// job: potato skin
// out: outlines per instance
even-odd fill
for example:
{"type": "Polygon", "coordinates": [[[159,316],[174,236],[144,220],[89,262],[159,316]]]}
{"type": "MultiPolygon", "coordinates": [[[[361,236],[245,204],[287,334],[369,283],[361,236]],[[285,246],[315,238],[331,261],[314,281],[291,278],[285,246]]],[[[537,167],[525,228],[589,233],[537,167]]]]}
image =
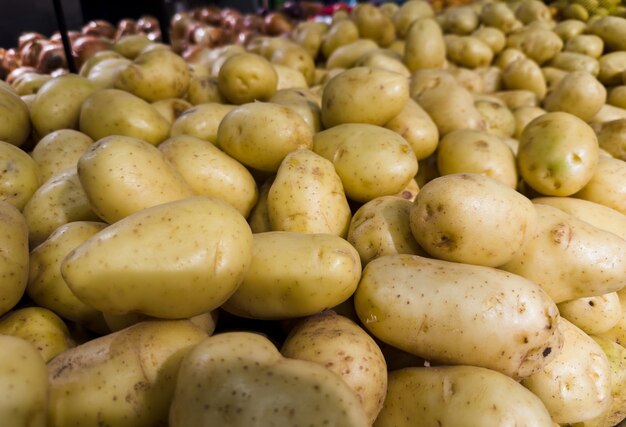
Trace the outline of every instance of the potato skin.
{"type": "Polygon", "coordinates": [[[69,129],[63,129],[51,133],[47,135],[39,141],[32,151],[31,156],[38,166],[39,173],[42,183],[46,181],[54,175],[70,167],[75,167],[82,154],[95,142],[88,136],[75,130],[69,129]]]}
{"type": "Polygon", "coordinates": [[[235,106],[226,104],[221,104],[214,102],[208,102],[196,106],[187,110],[183,113],[173,122],[170,133],[170,137],[184,135],[193,136],[210,142],[216,145],[219,125],[225,116],[236,107],[235,106]]]}
{"type": "Polygon", "coordinates": [[[410,213],[410,224],[413,235],[422,248],[433,256],[444,260],[495,267],[508,262],[519,252],[533,228],[535,220],[535,213],[531,202],[511,188],[491,178],[476,174],[460,173],[439,177],[423,186],[417,196],[410,213]],[[493,239],[491,234],[494,229],[498,230],[499,239],[493,239]]]}
{"type": "Polygon", "coordinates": [[[433,19],[427,17],[414,21],[410,26],[406,35],[406,43],[404,57],[404,62],[411,72],[423,69],[440,68],[445,64],[446,58],[446,47],[441,28],[437,22],[433,19]]]}
{"type": "Polygon", "coordinates": [[[580,191],[573,195],[574,197],[602,204],[626,215],[626,162],[619,159],[605,157],[601,157],[592,177],[580,191]]]}
{"type": "Polygon", "coordinates": [[[361,328],[355,323],[347,318],[330,311],[326,311],[303,320],[291,330],[281,349],[282,356],[294,359],[307,360],[324,366],[339,375],[352,389],[357,395],[368,417],[370,424],[374,422],[383,405],[387,388],[387,368],[384,356],[375,341],[361,328]]]}
{"type": "Polygon", "coordinates": [[[379,339],[405,351],[442,364],[464,364],[484,367],[498,371],[517,379],[526,377],[541,368],[558,353],[561,345],[561,337],[555,326],[559,315],[555,304],[537,285],[521,277],[488,267],[466,265],[408,255],[390,255],[371,261],[365,268],[355,295],[355,309],[364,326],[379,339]]]}
{"type": "Polygon", "coordinates": [[[264,101],[270,98],[276,91],[278,80],[278,75],[269,61],[263,57],[259,55],[251,53],[239,53],[227,58],[219,70],[218,79],[218,87],[220,91],[229,102],[238,105],[252,102],[256,100],[264,101]]]}
{"type": "Polygon", "coordinates": [[[593,76],[585,71],[576,71],[567,74],[551,91],[549,95],[544,99],[543,106],[548,111],[563,111],[574,115],[587,122],[591,120],[599,111],[602,106],[606,103],[607,92],[604,86],[593,76]]]}
{"type": "Polygon", "coordinates": [[[410,144],[417,159],[420,160],[430,156],[435,150],[439,141],[439,133],[436,125],[432,119],[416,101],[409,99],[401,112],[385,124],[384,127],[397,133],[405,139],[410,144]]]}
{"type": "Polygon", "coordinates": [[[35,192],[41,183],[37,163],[24,151],[16,146],[4,141],[0,141],[0,201],[9,203],[21,211],[28,201],[35,192]]]}
{"type": "Polygon", "coordinates": [[[4,201],[0,201],[0,240],[2,247],[0,254],[0,315],[4,314],[14,307],[20,300],[25,290],[28,279],[28,270],[29,266],[28,253],[28,230],[26,222],[22,214],[12,205],[4,201]]]}
{"type": "Polygon", "coordinates": [[[559,311],[562,317],[568,320],[589,335],[596,335],[607,331],[614,327],[619,322],[622,317],[622,309],[619,298],[616,292],[596,296],[581,298],[568,301],[558,304],[559,311]]]}
{"type": "Polygon", "coordinates": [[[280,232],[269,232],[253,234],[253,250],[251,263],[239,287],[222,307],[228,311],[240,316],[259,319],[282,319],[300,317],[314,314],[339,304],[348,298],[355,291],[361,275],[361,265],[358,253],[347,241],[335,235],[280,232]]]}
{"type": "Polygon", "coordinates": [[[7,87],[0,86],[0,139],[18,147],[24,144],[28,138],[31,130],[31,124],[29,108],[25,102],[11,89],[7,87]]]}
{"type": "Polygon", "coordinates": [[[552,426],[550,416],[541,401],[529,391],[512,379],[496,371],[474,366],[441,366],[437,367],[411,367],[397,370],[389,373],[389,385],[384,407],[374,427],[411,427],[415,425],[415,420],[419,420],[419,426],[434,427],[444,425],[452,425],[461,427],[488,426],[496,427],[512,422],[520,426],[545,427],[552,426]]]}

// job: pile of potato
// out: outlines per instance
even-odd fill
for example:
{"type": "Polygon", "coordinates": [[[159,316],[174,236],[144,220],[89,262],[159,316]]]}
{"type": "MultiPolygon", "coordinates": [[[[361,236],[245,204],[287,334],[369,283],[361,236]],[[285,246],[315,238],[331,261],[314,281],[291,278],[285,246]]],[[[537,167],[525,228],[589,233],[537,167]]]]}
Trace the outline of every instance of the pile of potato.
{"type": "Polygon", "coordinates": [[[403,4],[359,5],[350,12],[338,11],[330,22],[303,21],[286,37],[257,36],[244,46],[205,47],[186,60],[165,45],[128,35],[86,60],[78,73],[45,78],[33,72],[0,85],[0,390],[0,424],[10,426],[337,426],[544,426],[611,427],[626,417],[626,18],[557,19],[540,0],[501,2],[485,0],[436,12],[424,0],[410,0],[403,4]]]}

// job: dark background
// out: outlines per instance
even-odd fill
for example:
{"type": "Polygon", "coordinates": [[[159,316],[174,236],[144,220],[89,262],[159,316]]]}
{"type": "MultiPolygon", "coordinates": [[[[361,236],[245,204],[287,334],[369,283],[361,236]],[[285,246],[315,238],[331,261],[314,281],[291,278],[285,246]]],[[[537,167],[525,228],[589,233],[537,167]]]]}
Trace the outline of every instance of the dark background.
{"type": "MultiPolygon", "coordinates": [[[[168,22],[172,15],[178,11],[192,8],[197,6],[213,4],[222,7],[233,7],[245,13],[253,12],[257,6],[257,0],[61,0],[68,29],[73,30],[79,30],[85,23],[95,19],[104,19],[116,25],[119,20],[123,18],[137,19],[142,15],[148,14],[163,19],[168,22]]],[[[19,36],[22,32],[35,31],[49,36],[58,29],[52,0],[0,0],[0,47],[6,48],[15,47],[19,36]]]]}

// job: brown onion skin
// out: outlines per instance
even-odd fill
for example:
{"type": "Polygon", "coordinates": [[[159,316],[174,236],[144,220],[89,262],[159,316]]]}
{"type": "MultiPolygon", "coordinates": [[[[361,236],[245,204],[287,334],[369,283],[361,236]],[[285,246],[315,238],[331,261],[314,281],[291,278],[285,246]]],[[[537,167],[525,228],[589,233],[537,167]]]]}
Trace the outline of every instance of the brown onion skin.
{"type": "Polygon", "coordinates": [[[78,38],[72,45],[73,55],[75,59],[76,67],[80,68],[84,62],[98,52],[105,50],[110,50],[112,47],[112,42],[102,37],[88,35],[78,38]]]}
{"type": "Polygon", "coordinates": [[[63,47],[61,44],[55,43],[50,43],[43,48],[39,56],[37,66],[37,70],[41,73],[48,74],[60,68],[65,70],[67,67],[67,63],[63,47]]]}
{"type": "Polygon", "coordinates": [[[116,31],[115,26],[108,22],[103,20],[95,20],[91,21],[82,28],[82,34],[87,35],[99,37],[103,37],[109,39],[114,39],[116,31]]]}

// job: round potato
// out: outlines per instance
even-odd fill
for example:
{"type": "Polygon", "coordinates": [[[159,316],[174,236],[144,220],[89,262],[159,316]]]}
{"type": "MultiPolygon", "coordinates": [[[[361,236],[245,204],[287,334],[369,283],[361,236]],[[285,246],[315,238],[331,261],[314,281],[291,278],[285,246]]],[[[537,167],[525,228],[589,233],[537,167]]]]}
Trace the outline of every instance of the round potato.
{"type": "Polygon", "coordinates": [[[619,298],[616,292],[612,292],[607,294],[577,299],[568,301],[558,304],[559,311],[562,317],[568,320],[589,335],[598,335],[611,329],[619,322],[622,317],[622,309],[619,298]]]}
{"type": "Polygon", "coordinates": [[[563,40],[551,30],[538,28],[527,27],[519,31],[508,35],[507,42],[507,46],[521,50],[528,58],[533,60],[540,65],[550,60],[562,50],[563,46],[563,40]]]}
{"type": "Polygon", "coordinates": [[[31,122],[29,108],[19,95],[11,89],[0,86],[0,141],[4,141],[16,146],[21,146],[26,142],[31,132],[31,122]]]}
{"type": "Polygon", "coordinates": [[[326,61],[326,68],[327,70],[351,68],[362,55],[369,51],[378,49],[379,47],[373,40],[365,39],[359,39],[352,42],[336,48],[326,61]]]}
{"type": "Polygon", "coordinates": [[[453,37],[446,45],[446,54],[449,59],[460,66],[472,69],[489,66],[493,59],[493,51],[490,46],[477,37],[469,36],[453,37]]]}
{"type": "Polygon", "coordinates": [[[170,133],[172,137],[183,135],[191,136],[208,141],[214,144],[217,142],[217,133],[220,123],[226,115],[236,107],[232,105],[211,102],[198,105],[185,111],[173,122],[170,133]]]}
{"type": "Polygon", "coordinates": [[[435,68],[440,68],[445,64],[446,58],[446,46],[441,28],[434,19],[424,18],[416,21],[411,25],[406,36],[406,43],[404,55],[404,62],[410,71],[414,71],[435,68]]]}
{"type": "Polygon", "coordinates": [[[621,85],[613,87],[608,90],[607,103],[614,106],[622,108],[626,107],[626,85],[621,85]]]}
{"type": "Polygon", "coordinates": [[[621,119],[612,121],[605,123],[597,134],[599,145],[599,147],[610,153],[614,157],[626,161],[626,119],[621,119]]]}
{"type": "Polygon", "coordinates": [[[538,117],[527,125],[521,135],[517,160],[520,173],[525,182],[529,184],[533,189],[545,195],[562,196],[569,196],[582,189],[591,179],[594,174],[598,161],[599,154],[597,137],[589,125],[574,115],[563,112],[551,112],[538,117]]]}
{"type": "Polygon", "coordinates": [[[187,110],[193,107],[191,103],[181,98],[167,98],[150,103],[163,117],[167,119],[168,123],[172,124],[182,114],[187,110]]]}
{"type": "Polygon", "coordinates": [[[480,14],[481,22],[485,25],[497,28],[506,34],[507,34],[522,27],[523,24],[517,20],[513,11],[506,3],[492,2],[494,3],[486,3],[482,8],[480,14]]]}
{"type": "Polygon", "coordinates": [[[217,77],[207,76],[198,77],[194,76],[190,79],[189,87],[185,98],[193,105],[197,105],[207,103],[216,103],[225,104],[226,100],[219,90],[217,77]]]}
{"type": "Polygon", "coordinates": [[[576,19],[565,19],[559,22],[558,22],[553,31],[565,42],[569,41],[572,38],[583,33],[586,27],[586,24],[580,20],[576,19]]]}
{"type": "Polygon", "coordinates": [[[325,86],[322,97],[321,116],[323,125],[327,128],[346,123],[364,123],[382,126],[402,111],[409,98],[409,87],[408,80],[400,74],[388,71],[366,67],[356,67],[343,72],[332,78],[325,86]]]}
{"type": "Polygon", "coordinates": [[[513,114],[515,121],[515,128],[514,137],[519,140],[525,127],[534,119],[546,113],[546,111],[541,108],[537,107],[528,106],[526,107],[521,107],[513,110],[513,114]]]}
{"type": "Polygon", "coordinates": [[[0,141],[0,201],[8,203],[20,210],[24,207],[40,185],[40,177],[37,163],[28,154],[18,147],[7,142],[0,141]]]}
{"type": "Polygon", "coordinates": [[[392,20],[381,12],[380,8],[372,4],[364,3],[359,3],[352,10],[351,16],[357,27],[361,38],[374,40],[380,47],[387,47],[395,40],[395,28],[392,20]]]}
{"type": "Polygon", "coordinates": [[[276,172],[286,155],[295,150],[312,147],[313,131],[299,114],[285,106],[272,103],[255,102],[239,106],[228,113],[220,123],[217,134],[216,145],[229,155],[248,167],[267,172],[276,172]]]}
{"type": "Polygon", "coordinates": [[[405,139],[410,145],[417,159],[420,160],[429,156],[436,150],[439,139],[439,133],[436,125],[432,119],[416,101],[409,99],[401,112],[385,124],[384,127],[397,133],[405,139]]]}
{"type": "Polygon", "coordinates": [[[414,22],[426,18],[431,18],[435,16],[435,14],[431,4],[423,0],[410,0],[401,4],[400,8],[395,12],[392,18],[394,24],[398,35],[404,39],[407,33],[414,22]]]}
{"type": "Polygon", "coordinates": [[[336,49],[347,44],[354,42],[359,39],[359,33],[356,24],[351,20],[342,20],[338,21],[334,21],[324,36],[321,48],[321,50],[325,58],[329,58],[336,49]]]}
{"type": "Polygon", "coordinates": [[[389,49],[371,50],[364,54],[356,61],[355,66],[358,67],[368,67],[376,69],[380,69],[398,73],[409,78],[411,73],[402,61],[402,56],[389,49]]]}
{"type": "Polygon", "coordinates": [[[220,91],[230,103],[239,105],[255,101],[256,100],[264,101],[268,99],[275,93],[278,82],[278,76],[274,68],[268,60],[259,55],[250,53],[239,53],[228,58],[223,64],[219,71],[218,78],[218,86],[220,91]]]}
{"type": "Polygon", "coordinates": [[[39,141],[32,151],[31,156],[38,166],[39,174],[43,183],[51,177],[62,171],[71,167],[76,167],[78,160],[84,153],[94,142],[90,137],[80,132],[70,129],[63,129],[51,133],[47,135],[39,141]]]}
{"type": "Polygon", "coordinates": [[[602,38],[606,46],[609,50],[620,51],[626,50],[626,18],[615,16],[604,16],[590,23],[587,28],[589,32],[602,38]]]}
{"type": "Polygon", "coordinates": [[[607,92],[604,86],[593,76],[585,71],[575,71],[568,74],[559,81],[544,100],[543,107],[548,111],[560,111],[572,114],[587,122],[591,120],[600,111],[601,107],[605,104],[607,96],[607,92]]]}
{"type": "Polygon", "coordinates": [[[380,196],[391,195],[400,192],[417,173],[418,165],[415,155],[409,144],[398,134],[382,127],[366,124],[351,123],[339,125],[316,134],[313,139],[313,151],[332,162],[342,182],[346,196],[352,200],[362,202],[366,202],[380,196]]]}
{"type": "MultiPolygon", "coordinates": [[[[305,49],[298,45],[284,45],[274,51],[271,57],[271,62],[272,64],[284,66],[300,72],[306,81],[304,86],[312,85],[314,82],[315,64],[313,59],[305,49]]],[[[264,98],[268,100],[271,95],[264,98]]]]}
{"type": "Polygon", "coordinates": [[[19,301],[24,293],[28,279],[28,228],[23,216],[14,206],[4,201],[0,201],[0,240],[3,249],[0,255],[0,296],[0,315],[4,314],[13,308],[19,301]]]}
{"type": "Polygon", "coordinates": [[[535,214],[532,203],[513,189],[491,178],[476,174],[460,173],[440,177],[423,186],[417,196],[410,214],[410,224],[412,232],[420,246],[431,255],[444,260],[495,267],[503,264],[512,259],[521,249],[528,236],[534,230],[535,214]],[[493,239],[490,235],[495,228],[501,238],[493,239]]]}
{"type": "Polygon", "coordinates": [[[502,31],[496,28],[484,26],[477,29],[471,35],[479,39],[488,45],[492,50],[494,55],[499,53],[505,48],[506,44],[506,37],[502,31]]]}
{"type": "Polygon", "coordinates": [[[486,129],[487,133],[504,137],[510,137],[514,135],[515,129],[515,119],[513,113],[504,105],[498,102],[485,100],[480,100],[475,102],[475,106],[485,121],[486,129]]]}
{"type": "Polygon", "coordinates": [[[574,197],[590,201],[604,205],[620,212],[626,216],[626,163],[622,160],[602,156],[599,160],[598,165],[593,175],[586,185],[578,192],[574,196],[574,197]]]}
{"type": "Polygon", "coordinates": [[[288,107],[298,113],[311,128],[314,132],[318,132],[322,129],[321,122],[321,109],[320,107],[321,99],[311,91],[300,88],[278,90],[270,100],[270,102],[288,107]]]}
{"type": "Polygon", "coordinates": [[[584,54],[594,58],[598,58],[602,55],[604,47],[604,42],[600,37],[590,34],[579,34],[571,38],[565,43],[564,50],[584,54]]]}
{"type": "Polygon", "coordinates": [[[617,85],[622,84],[622,74],[626,69],[626,52],[620,51],[613,52],[602,55],[598,60],[599,66],[598,80],[605,85],[617,85]]]}

